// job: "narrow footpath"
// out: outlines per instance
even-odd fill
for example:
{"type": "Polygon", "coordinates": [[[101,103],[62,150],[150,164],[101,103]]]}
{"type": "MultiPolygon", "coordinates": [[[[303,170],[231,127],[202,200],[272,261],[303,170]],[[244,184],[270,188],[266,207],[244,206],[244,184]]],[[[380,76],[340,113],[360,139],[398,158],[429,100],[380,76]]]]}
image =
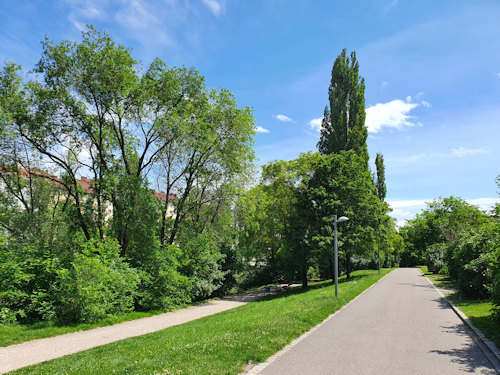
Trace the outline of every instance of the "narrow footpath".
{"type": "MultiPolygon", "coordinates": [[[[225,298],[162,314],[145,318],[129,321],[109,326],[71,333],[48,338],[34,340],[5,347],[0,347],[0,374],[15,370],[24,367],[53,359],[117,341],[158,331],[174,326],[241,306],[247,303],[262,298],[267,294],[263,289],[225,298]]],[[[280,293],[283,289],[280,287],[272,289],[271,293],[280,293]]],[[[294,284],[290,287],[298,286],[294,284]]]]}
{"type": "Polygon", "coordinates": [[[493,366],[468,334],[462,322],[436,290],[416,268],[403,268],[393,271],[352,303],[328,319],[321,325],[294,345],[290,346],[266,363],[257,366],[248,373],[253,374],[272,375],[283,374],[339,375],[362,374],[434,374],[438,375],[477,374],[497,374],[493,366]]]}

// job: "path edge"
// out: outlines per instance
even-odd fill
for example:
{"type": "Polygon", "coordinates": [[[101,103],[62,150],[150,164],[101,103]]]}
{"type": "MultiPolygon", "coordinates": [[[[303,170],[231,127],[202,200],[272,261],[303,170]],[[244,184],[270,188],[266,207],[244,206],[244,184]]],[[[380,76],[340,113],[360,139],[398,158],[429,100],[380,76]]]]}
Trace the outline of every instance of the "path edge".
{"type": "Polygon", "coordinates": [[[434,283],[427,278],[420,268],[417,268],[427,281],[428,283],[432,285],[437,292],[448,304],[455,313],[462,321],[467,327],[469,335],[477,345],[493,366],[496,372],[500,374],[500,351],[493,342],[486,338],[483,332],[473,325],[469,318],[451,301],[450,301],[434,283]]]}
{"type": "Polygon", "coordinates": [[[245,370],[239,373],[239,375],[258,375],[267,367],[290,350],[292,348],[306,338],[315,331],[325,324],[337,314],[345,308],[346,308],[357,300],[361,296],[380,282],[386,277],[397,269],[397,267],[382,277],[376,282],[367,288],[338,310],[334,312],[308,331],[296,338],[282,349],[271,356],[264,362],[259,363],[254,366],[248,370],[245,370]]]}

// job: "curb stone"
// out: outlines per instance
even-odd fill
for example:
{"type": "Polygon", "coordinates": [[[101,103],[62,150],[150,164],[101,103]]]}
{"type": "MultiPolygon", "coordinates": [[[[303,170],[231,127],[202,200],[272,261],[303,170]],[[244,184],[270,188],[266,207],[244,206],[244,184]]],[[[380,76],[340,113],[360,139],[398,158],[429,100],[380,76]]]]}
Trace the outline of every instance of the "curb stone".
{"type": "Polygon", "coordinates": [[[461,319],[468,329],[467,331],[473,340],[478,346],[483,353],[495,368],[496,372],[500,374],[500,350],[496,347],[494,343],[485,337],[482,331],[475,327],[466,315],[451,301],[446,297],[438,287],[428,279],[422,271],[418,268],[421,273],[425,278],[435,289],[442,298],[445,299],[451,308],[460,319],[461,319]]]}
{"type": "Polygon", "coordinates": [[[264,362],[258,363],[254,365],[251,369],[242,371],[239,375],[256,375],[260,374],[263,370],[276,360],[287,352],[315,331],[325,324],[337,314],[345,308],[350,305],[365,293],[384,279],[384,278],[395,270],[392,270],[382,277],[376,282],[363,291],[346,304],[336,311],[330,315],[321,322],[297,338],[287,345],[282,349],[271,356],[264,362]]]}

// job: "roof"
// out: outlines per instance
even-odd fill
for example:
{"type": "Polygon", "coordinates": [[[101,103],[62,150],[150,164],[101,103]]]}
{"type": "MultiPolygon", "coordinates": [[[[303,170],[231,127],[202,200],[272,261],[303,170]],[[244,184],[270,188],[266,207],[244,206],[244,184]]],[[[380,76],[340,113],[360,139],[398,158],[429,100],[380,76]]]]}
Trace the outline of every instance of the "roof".
{"type": "MultiPolygon", "coordinates": [[[[24,168],[18,168],[19,175],[26,178],[30,176],[30,175],[44,178],[55,183],[58,187],[62,187],[61,178],[51,174],[49,172],[36,168],[31,169],[30,171],[24,168]]],[[[84,192],[88,194],[92,193],[93,189],[93,185],[94,179],[90,179],[86,177],[82,176],[81,179],[77,179],[76,182],[82,187],[84,192]]],[[[154,190],[150,190],[160,201],[165,202],[167,198],[165,191],[158,192],[154,190]]],[[[178,196],[175,194],[168,194],[168,201],[171,202],[177,200],[178,196]]],[[[13,172],[9,170],[2,170],[2,167],[0,165],[0,171],[8,174],[12,174],[13,172]]]]}

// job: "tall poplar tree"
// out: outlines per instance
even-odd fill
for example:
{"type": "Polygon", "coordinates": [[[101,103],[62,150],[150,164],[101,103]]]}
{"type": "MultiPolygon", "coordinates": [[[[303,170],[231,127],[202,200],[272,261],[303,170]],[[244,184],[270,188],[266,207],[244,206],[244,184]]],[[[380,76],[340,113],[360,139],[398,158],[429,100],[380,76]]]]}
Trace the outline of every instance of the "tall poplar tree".
{"type": "Polygon", "coordinates": [[[321,137],[317,146],[320,153],[325,154],[338,153],[343,150],[352,150],[367,162],[369,157],[366,144],[367,134],[367,127],[365,126],[364,79],[359,76],[359,65],[354,51],[348,56],[345,48],[334,62],[331,75],[331,83],[329,87],[329,105],[325,109],[321,132],[321,137]]]}
{"type": "Polygon", "coordinates": [[[377,153],[375,161],[376,168],[377,178],[375,185],[377,189],[377,193],[379,198],[382,202],[385,200],[387,189],[386,190],[385,177],[385,169],[383,155],[379,153],[377,153]]]}

